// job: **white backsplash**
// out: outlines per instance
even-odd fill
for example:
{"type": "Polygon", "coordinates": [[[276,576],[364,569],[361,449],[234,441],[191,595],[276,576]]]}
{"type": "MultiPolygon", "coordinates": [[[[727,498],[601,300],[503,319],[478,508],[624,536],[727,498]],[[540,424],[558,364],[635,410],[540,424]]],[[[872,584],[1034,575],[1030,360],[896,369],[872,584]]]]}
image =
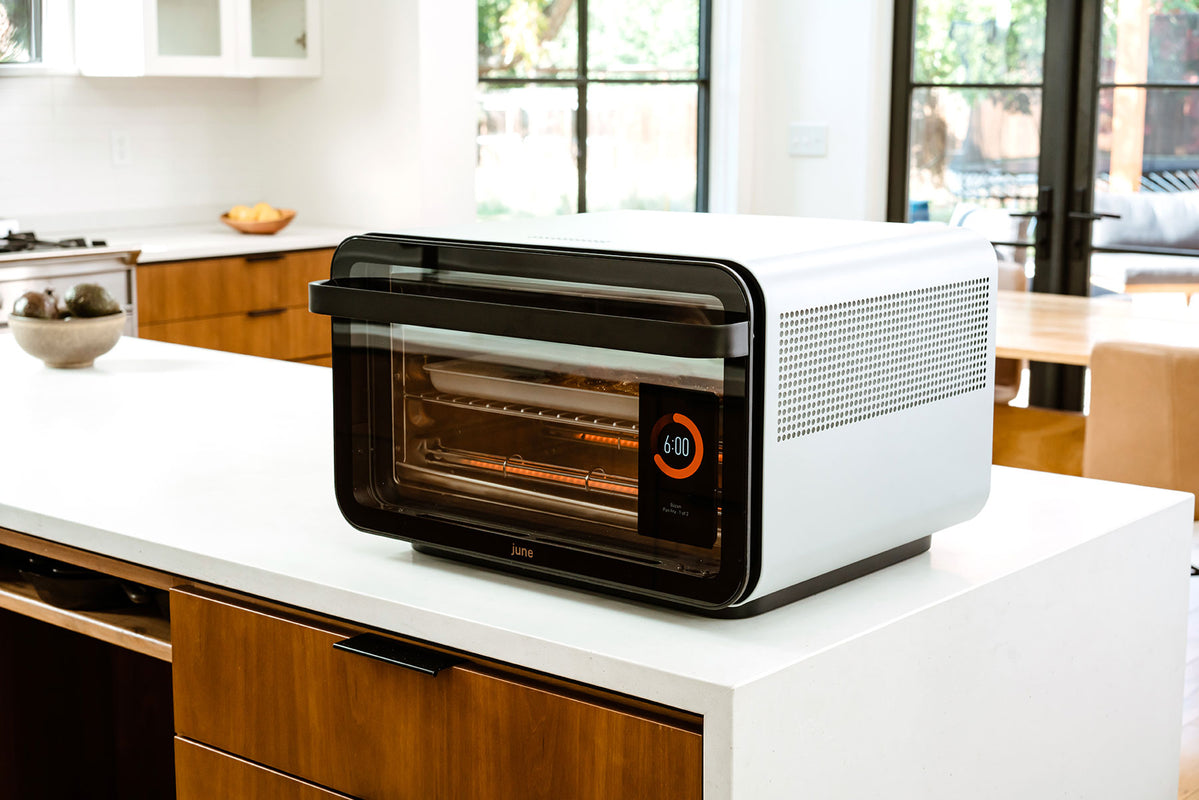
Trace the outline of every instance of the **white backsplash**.
{"type": "Polygon", "coordinates": [[[235,203],[273,202],[262,195],[261,155],[270,144],[261,141],[256,80],[151,78],[15,77],[0,80],[0,218],[16,217],[24,229],[51,231],[102,231],[107,228],[208,221],[235,203]]]}

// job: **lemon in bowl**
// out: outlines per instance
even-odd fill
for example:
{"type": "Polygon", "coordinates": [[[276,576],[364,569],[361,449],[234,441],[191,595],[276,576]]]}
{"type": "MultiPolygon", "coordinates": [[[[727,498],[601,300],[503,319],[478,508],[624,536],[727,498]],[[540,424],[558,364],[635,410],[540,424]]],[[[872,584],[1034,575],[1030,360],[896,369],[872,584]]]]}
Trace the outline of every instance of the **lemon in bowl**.
{"type": "Polygon", "coordinates": [[[223,222],[241,233],[252,234],[274,234],[288,225],[297,213],[293,210],[276,208],[263,201],[252,206],[236,205],[220,217],[223,222]]]}

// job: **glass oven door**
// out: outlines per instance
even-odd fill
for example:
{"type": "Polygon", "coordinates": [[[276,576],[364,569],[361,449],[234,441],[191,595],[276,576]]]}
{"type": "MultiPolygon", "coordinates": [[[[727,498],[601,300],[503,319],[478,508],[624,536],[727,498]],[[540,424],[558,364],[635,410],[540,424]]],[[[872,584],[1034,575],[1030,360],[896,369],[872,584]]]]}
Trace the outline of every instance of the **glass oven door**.
{"type": "Polygon", "coordinates": [[[748,307],[733,273],[721,265],[560,253],[476,249],[457,245],[369,241],[347,261],[335,259],[333,280],[313,286],[313,309],[334,315],[338,482],[343,509],[358,526],[466,556],[713,605],[730,602],[745,580],[748,545],[748,307]],[[643,284],[661,282],[661,270],[672,275],[671,289],[643,284]]]}

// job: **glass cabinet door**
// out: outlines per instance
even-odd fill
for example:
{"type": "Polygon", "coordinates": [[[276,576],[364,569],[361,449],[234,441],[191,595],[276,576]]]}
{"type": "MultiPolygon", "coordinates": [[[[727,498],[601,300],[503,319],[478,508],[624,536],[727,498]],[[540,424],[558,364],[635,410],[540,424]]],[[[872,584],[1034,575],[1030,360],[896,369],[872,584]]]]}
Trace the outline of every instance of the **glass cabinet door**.
{"type": "Polygon", "coordinates": [[[256,76],[310,76],[319,74],[319,35],[320,21],[318,0],[239,0],[243,34],[238,41],[242,72],[256,76]]]}
{"type": "Polygon", "coordinates": [[[165,75],[233,75],[236,70],[235,37],[233,0],[147,0],[145,12],[146,60],[146,73],[165,75]]]}

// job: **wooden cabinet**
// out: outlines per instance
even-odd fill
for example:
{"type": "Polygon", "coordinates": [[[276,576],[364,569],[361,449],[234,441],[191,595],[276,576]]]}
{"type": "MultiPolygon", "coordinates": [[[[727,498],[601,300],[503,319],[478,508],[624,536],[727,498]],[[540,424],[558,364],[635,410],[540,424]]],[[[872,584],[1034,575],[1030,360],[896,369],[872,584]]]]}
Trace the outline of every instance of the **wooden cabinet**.
{"type": "Polygon", "coordinates": [[[143,587],[138,594],[149,600],[151,590],[164,590],[178,581],[173,576],[0,528],[0,797],[48,800],[111,800],[171,797],[174,784],[170,623],[153,602],[96,610],[65,609],[43,598],[44,592],[17,570],[29,554],[71,564],[143,587]]]}
{"type": "Polygon", "coordinates": [[[82,74],[90,76],[137,76],[166,75],[248,77],[291,77],[320,75],[321,66],[320,43],[320,0],[92,0],[75,0],[75,60],[82,74]]]}
{"type": "Polygon", "coordinates": [[[702,798],[702,718],[692,714],[537,673],[223,590],[181,586],[183,579],[0,528],[0,544],[158,589],[170,588],[170,621],[150,610],[117,612],[67,611],[39,600],[23,582],[0,575],[0,704],[11,724],[0,726],[0,771],[13,797],[76,798],[170,797],[173,785],[177,799],[252,798],[259,800],[332,800],[451,797],[455,800],[597,800],[615,798],[702,798]],[[405,659],[434,675],[396,663],[405,659]]]}
{"type": "Polygon", "coordinates": [[[176,800],[213,800],[217,798],[243,798],[247,800],[353,800],[346,796],[247,761],[177,737],[175,743],[176,800]]]}
{"type": "Polygon", "coordinates": [[[569,798],[581,800],[621,797],[700,798],[703,791],[700,721],[694,716],[544,679],[468,657],[434,675],[334,647],[362,629],[314,617],[260,607],[199,591],[176,591],[172,596],[176,733],[180,736],[350,796],[377,798],[445,797],[525,800],[569,798]]]}
{"type": "Polygon", "coordinates": [[[139,337],[258,356],[325,364],[331,351],[330,319],[307,311],[307,283],[327,278],[333,249],[314,250],[139,265],[136,271],[139,337]]]}

